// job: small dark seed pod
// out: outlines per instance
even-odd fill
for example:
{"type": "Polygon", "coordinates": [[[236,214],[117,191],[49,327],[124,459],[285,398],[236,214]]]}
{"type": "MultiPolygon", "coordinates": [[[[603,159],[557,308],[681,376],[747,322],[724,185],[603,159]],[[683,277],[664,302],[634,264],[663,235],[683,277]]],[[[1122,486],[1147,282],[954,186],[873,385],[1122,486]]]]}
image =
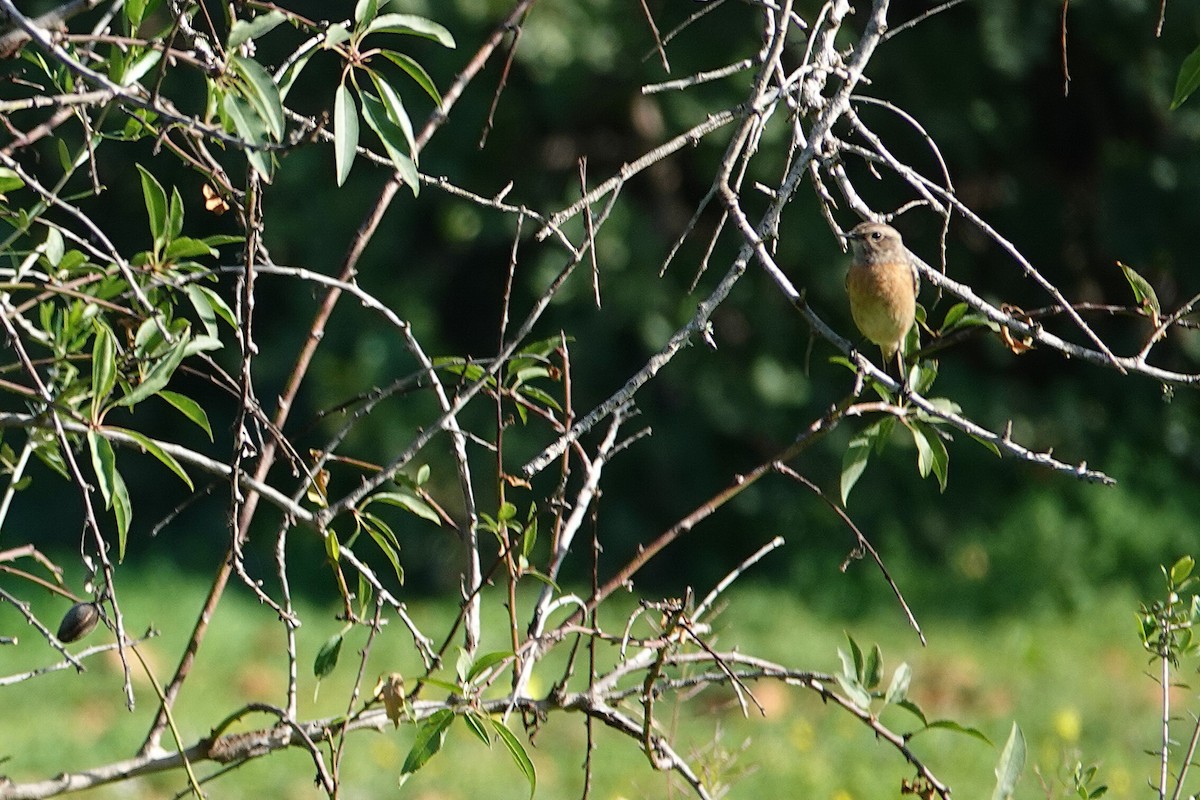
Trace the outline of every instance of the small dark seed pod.
{"type": "Polygon", "coordinates": [[[99,611],[95,604],[90,602],[81,602],[72,606],[64,616],[57,633],[58,640],[63,643],[69,643],[77,641],[90,633],[96,626],[99,620],[99,611]]]}

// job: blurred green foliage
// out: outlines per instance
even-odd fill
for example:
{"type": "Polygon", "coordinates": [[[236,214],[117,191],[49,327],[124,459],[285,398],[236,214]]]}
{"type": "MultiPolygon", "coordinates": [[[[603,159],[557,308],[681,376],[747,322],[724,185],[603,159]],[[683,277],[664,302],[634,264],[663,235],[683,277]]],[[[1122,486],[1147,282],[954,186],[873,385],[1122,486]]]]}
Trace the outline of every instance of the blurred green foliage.
{"type": "MultiPolygon", "coordinates": [[[[1200,36],[1200,10],[1170,3],[1163,37],[1153,37],[1157,4],[1142,0],[1072,2],[1066,19],[1070,93],[1064,94],[1059,3],[994,0],[955,7],[884,43],[870,66],[868,92],[908,111],[925,127],[947,161],[958,195],[1020,248],[1073,301],[1129,302],[1117,259],[1147,275],[1167,310],[1200,290],[1195,264],[1195,209],[1200,207],[1200,105],[1168,111],[1177,70],[1200,36]]],[[[1085,461],[1118,479],[1115,489],[1090,486],[995,457],[961,435],[950,447],[950,479],[945,494],[916,474],[916,454],[900,437],[862,478],[848,510],[889,564],[916,611],[950,607],[965,615],[1029,607],[1085,604],[1111,582],[1140,581],[1195,541],[1200,513],[1197,395],[1036,351],[1018,358],[983,336],[942,354],[938,390],[994,430],[1012,421],[1014,439],[1072,462],[1085,461]]],[[[503,60],[489,62],[421,156],[421,170],[490,197],[512,182],[508,201],[551,212],[579,197],[578,158],[586,156],[588,185],[744,95],[745,74],[680,92],[642,95],[639,86],[748,58],[760,45],[751,8],[730,1],[693,24],[667,45],[673,71],[665,75],[638,4],[608,0],[573,3],[543,1],[528,16],[490,127],[487,121],[503,60]]],[[[606,476],[599,526],[607,569],[785,444],[848,388],[849,379],[762,274],[751,272],[713,319],[715,353],[696,342],[638,396],[639,420],[655,434],[620,456],[606,476]]],[[[605,398],[665,342],[722,274],[738,244],[727,230],[693,292],[689,291],[717,216],[710,208],[663,278],[658,267],[704,193],[725,141],[720,131],[629,181],[597,241],[603,309],[596,310],[586,270],[572,277],[533,337],[570,334],[573,404],[581,413],[605,398]]],[[[369,248],[357,280],[407,319],[431,356],[493,355],[515,221],[427,186],[394,205],[369,248]]],[[[777,478],[761,482],[695,530],[641,577],[668,592],[711,583],[765,541],[781,533],[791,544],[755,573],[796,588],[815,606],[855,613],[892,600],[872,566],[837,572],[853,541],[820,500],[777,478]]],[[[266,197],[269,248],[277,263],[334,273],[365,210],[387,177],[382,169],[361,163],[335,191],[332,147],[312,145],[290,155],[266,197]]],[[[343,418],[321,412],[413,371],[416,365],[383,322],[343,301],[291,422],[297,443],[318,446],[343,418]]],[[[776,257],[819,314],[846,335],[853,331],[841,286],[845,257],[804,189],[785,214],[776,257]]],[[[144,497],[128,543],[131,559],[167,548],[180,563],[207,569],[222,550],[224,532],[197,527],[197,520],[220,518],[220,499],[204,501],[152,541],[149,526],[183,497],[183,487],[162,486],[161,467],[145,458],[147,474],[126,474],[131,494],[144,497]]],[[[499,0],[411,1],[402,10],[431,16],[455,35],[457,51],[415,39],[409,50],[443,90],[510,4],[499,0]]],[[[278,393],[317,302],[312,289],[283,283],[259,308],[258,396],[278,393]]],[[[964,226],[954,225],[948,241],[948,271],[989,299],[1033,309],[1049,302],[1011,261],[964,226]]],[[[433,401],[417,394],[358,425],[344,449],[367,461],[384,462],[430,419],[433,401]]],[[[399,531],[410,590],[447,591],[457,577],[456,546],[450,534],[399,531]]],[[[40,480],[14,512],[13,524],[39,527],[46,546],[73,546],[79,529],[78,508],[51,500],[62,487],[40,480]]],[[[102,163],[108,196],[84,209],[99,219],[126,220],[128,251],[148,245],[132,164],[102,163]]],[[[518,321],[565,262],[561,249],[533,241],[526,221],[510,314],[518,321]]],[[[847,425],[797,462],[796,467],[835,496],[842,451],[856,430],[847,425]]],[[[885,110],[861,108],[899,158],[932,165],[926,141],[885,110]]],[[[289,96],[305,114],[332,109],[335,65],[313,63],[289,96]]],[[[784,168],[788,121],[776,118],[765,133],[753,177],[771,180],[784,168]]],[[[936,264],[938,219],[915,211],[897,221],[912,249],[936,264]]],[[[427,453],[434,496],[451,504],[458,491],[445,440],[427,453]]],[[[1119,353],[1135,351],[1148,331],[1144,323],[1089,318],[1119,353]]],[[[1195,371],[1200,337],[1181,335],[1155,352],[1166,366],[1195,371]]],[[[201,180],[193,174],[172,175],[146,144],[143,161],[198,208],[201,180]]],[[[695,3],[648,1],[661,32],[670,30],[700,8],[695,3]]],[[[510,470],[538,451],[546,434],[512,431],[506,440],[510,470]]],[[[909,197],[898,180],[876,180],[867,201],[886,209],[909,197]]],[[[508,497],[521,509],[557,478],[549,473],[508,497]]],[[[196,236],[235,232],[228,221],[195,213],[196,236]]],[[[432,101],[414,89],[405,99],[414,122],[432,111],[432,101]]],[[[926,288],[921,300],[938,320],[950,303],[926,288]]],[[[894,4],[893,25],[936,4],[894,4]]],[[[462,419],[486,435],[490,423],[483,407],[462,419]]],[[[176,436],[188,437],[167,411],[160,422],[176,436]]],[[[336,13],[315,0],[305,9],[315,18],[336,13]]],[[[216,403],[214,430],[231,424],[216,403]]],[[[270,559],[265,542],[249,557],[270,559]]],[[[270,64],[269,36],[258,57],[270,64]]]]}

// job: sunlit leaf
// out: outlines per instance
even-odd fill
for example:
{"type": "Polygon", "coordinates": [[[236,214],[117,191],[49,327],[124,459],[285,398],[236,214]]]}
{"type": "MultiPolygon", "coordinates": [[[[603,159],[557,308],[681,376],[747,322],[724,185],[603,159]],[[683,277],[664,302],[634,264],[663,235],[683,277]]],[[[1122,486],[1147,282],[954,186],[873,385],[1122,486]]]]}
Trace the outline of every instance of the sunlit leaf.
{"type": "Polygon", "coordinates": [[[434,101],[440,107],[442,103],[442,99],[432,79],[420,64],[407,55],[389,50],[382,50],[380,54],[385,58],[393,62],[407,73],[434,101]]]}
{"type": "Polygon", "coordinates": [[[900,664],[893,673],[893,677],[885,694],[885,702],[889,704],[897,704],[906,700],[912,673],[911,668],[906,662],[900,664]]]}
{"type": "Polygon", "coordinates": [[[512,732],[499,720],[489,717],[487,719],[500,739],[505,745],[514,761],[530,785],[530,797],[534,797],[537,782],[535,768],[524,747],[512,732]]]}
{"type": "Polygon", "coordinates": [[[184,395],[166,389],[158,391],[158,396],[182,413],[191,421],[205,431],[211,442],[213,438],[211,426],[206,413],[199,403],[184,395]]]}
{"type": "Polygon", "coordinates": [[[95,431],[88,431],[87,438],[93,467],[106,509],[111,507],[116,473],[115,460],[115,454],[110,442],[95,431]]]}
{"type": "Polygon", "coordinates": [[[345,84],[340,84],[335,94],[333,128],[335,156],[336,181],[338,186],[342,186],[347,178],[352,167],[359,138],[359,124],[357,112],[350,90],[345,84]]]}
{"type": "Polygon", "coordinates": [[[132,439],[148,453],[152,455],[178,476],[190,489],[194,488],[191,480],[179,462],[159,444],[142,433],[124,428],[116,427],[111,429],[124,433],[132,439]]]}
{"type": "Polygon", "coordinates": [[[419,176],[414,163],[403,151],[408,145],[403,132],[388,116],[385,108],[379,99],[367,92],[361,94],[363,117],[368,125],[379,137],[389,158],[403,181],[416,192],[419,188],[419,176]]]}
{"type": "Polygon", "coordinates": [[[231,27],[226,47],[231,50],[236,48],[245,42],[255,39],[269,32],[287,19],[281,10],[273,9],[250,20],[236,19],[231,27]]]}
{"type": "Polygon", "coordinates": [[[243,80],[243,95],[255,108],[259,115],[265,122],[272,139],[279,142],[282,138],[285,128],[285,119],[278,89],[270,75],[261,64],[252,59],[236,56],[231,60],[231,65],[243,80]]]}
{"type": "Polygon", "coordinates": [[[99,422],[100,414],[105,399],[113,389],[116,383],[115,346],[112,334],[107,327],[101,325],[97,327],[92,353],[92,378],[91,419],[99,422]]]}
{"type": "Polygon", "coordinates": [[[379,502],[402,508],[417,516],[430,521],[440,526],[441,520],[436,511],[423,500],[415,495],[404,491],[396,491],[392,492],[380,492],[370,496],[368,502],[379,502]]]}
{"type": "Polygon", "coordinates": [[[1024,768],[1026,757],[1026,745],[1024,737],[1018,725],[1014,722],[1011,729],[1010,734],[997,765],[995,772],[997,780],[992,796],[992,800],[1010,800],[1013,796],[1017,782],[1024,768]]]}
{"type": "Polygon", "coordinates": [[[414,773],[426,764],[430,758],[440,750],[444,742],[447,730],[454,719],[454,713],[448,709],[443,709],[435,712],[418,727],[414,741],[402,768],[402,775],[406,776],[414,773]]]}
{"type": "Polygon", "coordinates": [[[454,39],[450,32],[443,26],[426,18],[409,14],[389,13],[377,16],[367,27],[368,33],[376,33],[385,32],[419,36],[436,41],[448,48],[456,47],[454,39]]]}
{"type": "Polygon", "coordinates": [[[337,664],[344,637],[344,632],[339,632],[327,640],[320,648],[315,658],[313,667],[314,675],[317,679],[323,679],[332,673],[337,664]]]}
{"type": "Polygon", "coordinates": [[[166,235],[168,228],[168,217],[167,196],[164,189],[157,179],[141,165],[136,164],[140,174],[144,200],[156,253],[160,252],[166,240],[166,235]]]}
{"type": "Polygon", "coordinates": [[[1196,47],[1184,60],[1177,77],[1175,88],[1170,106],[1170,110],[1175,110],[1185,102],[1196,89],[1200,87],[1200,47],[1196,47]]]}

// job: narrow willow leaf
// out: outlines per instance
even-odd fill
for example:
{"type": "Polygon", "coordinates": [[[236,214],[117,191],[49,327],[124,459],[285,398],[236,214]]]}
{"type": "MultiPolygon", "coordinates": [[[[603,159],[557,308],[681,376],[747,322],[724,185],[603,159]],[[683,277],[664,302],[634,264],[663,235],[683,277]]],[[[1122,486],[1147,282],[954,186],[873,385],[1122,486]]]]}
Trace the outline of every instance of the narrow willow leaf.
{"type": "Polygon", "coordinates": [[[1010,734],[995,770],[997,781],[992,796],[992,800],[1010,800],[1013,796],[1017,782],[1024,768],[1026,757],[1026,745],[1024,737],[1018,725],[1014,722],[1011,729],[1010,734]]]}
{"type": "Polygon", "coordinates": [[[1135,270],[1121,262],[1117,262],[1132,290],[1137,303],[1148,312],[1153,324],[1157,325],[1161,314],[1161,306],[1155,291],[1149,282],[1135,270]]]}
{"type": "Polygon", "coordinates": [[[850,678],[839,673],[835,677],[845,696],[853,705],[862,710],[868,710],[870,705],[871,699],[870,693],[855,679],[850,678]]]}
{"type": "Polygon", "coordinates": [[[315,658],[313,667],[314,675],[318,680],[323,679],[332,673],[337,664],[344,637],[344,632],[339,632],[327,640],[320,648],[315,658]]]}
{"type": "Polygon", "coordinates": [[[115,347],[113,336],[107,327],[101,325],[97,327],[92,354],[92,379],[91,420],[98,423],[104,402],[116,384],[115,347]]]}
{"type": "Polygon", "coordinates": [[[164,388],[187,353],[187,349],[190,339],[185,335],[181,335],[176,341],[167,355],[155,362],[139,385],[128,393],[118,404],[122,406],[132,406],[148,397],[160,392],[164,388]]]}
{"type": "Polygon", "coordinates": [[[507,748],[513,760],[527,780],[530,786],[530,797],[534,797],[537,782],[535,768],[524,747],[512,732],[500,721],[489,717],[488,719],[497,735],[507,748]]]}
{"type": "Polygon", "coordinates": [[[846,445],[846,453],[841,458],[841,505],[847,505],[850,501],[850,493],[866,468],[866,462],[869,461],[874,440],[865,431],[850,440],[850,444],[846,445]]]}
{"type": "Polygon", "coordinates": [[[464,715],[464,721],[469,729],[481,742],[490,747],[493,742],[484,724],[488,719],[472,709],[468,709],[464,715]]]}
{"type": "Polygon", "coordinates": [[[23,180],[18,173],[11,169],[6,167],[0,167],[0,196],[13,191],[23,188],[25,184],[23,180]]]}
{"type": "Polygon", "coordinates": [[[111,508],[116,473],[115,462],[115,454],[110,443],[95,431],[88,431],[87,436],[93,467],[96,474],[98,483],[106,508],[111,508]]]}
{"type": "Polygon", "coordinates": [[[126,550],[128,533],[132,518],[132,505],[125,482],[119,472],[114,472],[113,479],[113,504],[114,514],[117,526],[118,540],[118,560],[123,561],[126,550]]]}
{"type": "Polygon", "coordinates": [[[1170,106],[1170,110],[1174,110],[1181,106],[1200,85],[1200,47],[1196,47],[1184,60],[1179,71],[1174,92],[1170,106]]]}
{"type": "Polygon", "coordinates": [[[442,99],[432,79],[421,65],[410,57],[404,54],[388,50],[382,50],[380,54],[397,65],[409,75],[434,101],[440,107],[442,103],[442,99]]]}
{"type": "Polygon", "coordinates": [[[380,502],[402,508],[417,516],[430,521],[440,526],[442,520],[433,509],[425,501],[413,494],[403,491],[380,492],[370,496],[368,502],[380,502]]]}
{"type": "Polygon", "coordinates": [[[335,154],[336,181],[338,186],[342,186],[347,178],[352,167],[359,138],[359,125],[357,112],[349,88],[343,83],[338,88],[335,94],[333,127],[335,154]]]}
{"type": "Polygon", "coordinates": [[[152,455],[177,475],[190,489],[194,489],[192,481],[178,461],[155,441],[139,432],[123,428],[116,427],[111,430],[120,431],[134,440],[147,452],[152,455]]]}
{"type": "Polygon", "coordinates": [[[369,126],[378,136],[402,180],[416,192],[419,188],[419,176],[414,163],[404,152],[407,143],[403,132],[388,116],[385,108],[378,98],[365,91],[361,95],[363,117],[369,126]]]}
{"type": "Polygon", "coordinates": [[[270,75],[262,65],[252,59],[235,56],[231,63],[238,75],[244,79],[244,96],[254,107],[267,126],[268,131],[274,141],[282,140],[285,129],[285,119],[278,89],[270,75]]]}
{"type": "Polygon", "coordinates": [[[184,395],[168,390],[160,390],[157,395],[186,416],[192,422],[205,431],[211,442],[213,439],[212,429],[206,413],[199,403],[184,395]]]}
{"type": "Polygon", "coordinates": [[[166,241],[166,235],[168,228],[168,216],[167,197],[164,189],[157,179],[141,165],[136,164],[140,174],[144,200],[149,220],[150,229],[154,242],[154,249],[156,254],[160,252],[166,241]]]}
{"type": "Polygon", "coordinates": [[[399,543],[390,527],[381,519],[374,515],[364,512],[360,515],[365,529],[389,560],[400,583],[404,584],[404,572],[399,559],[399,543]]]}
{"type": "Polygon", "coordinates": [[[385,32],[419,36],[436,41],[448,48],[453,49],[456,45],[453,37],[449,31],[441,25],[426,18],[408,14],[390,13],[377,16],[366,28],[369,33],[385,32]]]}
{"type": "Polygon", "coordinates": [[[402,774],[406,776],[414,773],[426,764],[430,758],[440,750],[444,742],[447,730],[454,719],[454,713],[448,709],[443,709],[434,713],[418,727],[414,741],[402,768],[402,774]]]}
{"type": "Polygon", "coordinates": [[[906,700],[912,674],[910,666],[906,662],[900,664],[896,669],[885,695],[885,703],[890,704],[898,704],[906,700]]]}
{"type": "Polygon", "coordinates": [[[869,690],[874,690],[879,684],[882,678],[883,660],[881,650],[876,643],[867,655],[864,664],[863,677],[862,681],[865,687],[869,690]]]}
{"type": "Polygon", "coordinates": [[[247,41],[253,40],[269,32],[285,21],[286,17],[281,11],[273,9],[250,20],[239,19],[234,21],[229,34],[227,49],[233,50],[247,41]]]}
{"type": "Polygon", "coordinates": [[[400,97],[393,87],[376,72],[371,71],[370,76],[382,102],[387,111],[388,118],[401,129],[409,146],[408,148],[410,155],[416,150],[415,139],[411,122],[400,97]]]}
{"type": "Polygon", "coordinates": [[[266,124],[248,101],[235,93],[231,92],[225,94],[221,108],[230,125],[247,144],[244,150],[247,160],[266,182],[272,181],[273,162],[269,154],[261,149],[269,143],[266,124]]]}
{"type": "Polygon", "coordinates": [[[471,682],[486,670],[494,665],[512,657],[513,653],[510,651],[495,651],[481,655],[475,659],[465,676],[466,682],[471,682]]]}

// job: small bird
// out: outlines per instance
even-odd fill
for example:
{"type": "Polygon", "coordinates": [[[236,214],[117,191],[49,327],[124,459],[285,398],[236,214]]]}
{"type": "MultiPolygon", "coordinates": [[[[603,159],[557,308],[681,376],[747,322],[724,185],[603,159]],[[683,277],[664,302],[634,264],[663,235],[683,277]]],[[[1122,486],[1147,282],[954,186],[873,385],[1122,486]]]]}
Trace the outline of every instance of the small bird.
{"type": "MultiPolygon", "coordinates": [[[[864,222],[847,232],[853,259],[845,280],[853,319],[864,336],[882,349],[885,365],[900,351],[907,334],[914,324],[919,281],[918,274],[903,244],[901,236],[893,227],[882,223],[864,222]]],[[[901,360],[901,377],[905,373],[901,360]]]]}

